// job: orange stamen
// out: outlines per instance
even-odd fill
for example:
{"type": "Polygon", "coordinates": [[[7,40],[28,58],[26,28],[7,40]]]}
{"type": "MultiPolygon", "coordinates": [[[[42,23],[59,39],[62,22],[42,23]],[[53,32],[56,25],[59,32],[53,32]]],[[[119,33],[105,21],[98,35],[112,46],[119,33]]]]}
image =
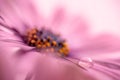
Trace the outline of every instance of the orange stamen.
{"type": "Polygon", "coordinates": [[[31,43],[35,43],[36,41],[35,40],[31,40],[31,43]]]}

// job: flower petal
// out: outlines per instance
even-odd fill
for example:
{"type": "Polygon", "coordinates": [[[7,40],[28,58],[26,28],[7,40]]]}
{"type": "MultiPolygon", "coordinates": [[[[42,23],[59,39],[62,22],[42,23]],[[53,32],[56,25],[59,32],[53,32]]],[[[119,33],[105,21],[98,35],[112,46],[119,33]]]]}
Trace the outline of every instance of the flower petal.
{"type": "Polygon", "coordinates": [[[13,67],[12,69],[13,66],[12,65],[6,57],[4,57],[4,54],[0,53],[0,80],[13,80],[14,79],[14,75],[15,73],[13,67]],[[8,68],[8,66],[9,66],[9,67],[8,68]]]}
{"type": "MultiPolygon", "coordinates": [[[[4,59],[2,61],[4,62],[5,66],[9,66],[11,68],[3,67],[5,68],[0,67],[2,68],[4,72],[1,72],[2,75],[3,73],[6,78],[7,76],[10,77],[5,73],[9,73],[8,71],[11,71],[11,73],[13,73],[11,77],[15,79],[12,79],[12,80],[16,79],[14,80],[24,80],[29,76],[33,77],[32,76],[32,71],[33,71],[35,66],[38,59],[39,58],[38,53],[37,53],[33,51],[25,51],[20,47],[17,46],[16,48],[16,46],[11,44],[11,45],[4,42],[2,42],[0,46],[1,47],[0,51],[2,56],[4,59]],[[9,70],[7,71],[5,70],[9,70]],[[7,61],[9,62],[6,62],[7,61]]],[[[10,80],[11,79],[6,79],[6,80],[10,80]]],[[[2,65],[4,66],[3,63],[2,65]]]]}
{"type": "Polygon", "coordinates": [[[41,56],[40,60],[38,62],[38,66],[36,68],[35,73],[36,73],[34,78],[36,78],[33,80],[39,80],[37,79],[44,80],[84,80],[82,79],[89,80],[96,80],[95,78],[91,76],[88,72],[84,72],[83,70],[72,64],[66,61],[59,59],[61,60],[53,58],[52,58],[48,56],[41,56]]]}
{"type": "Polygon", "coordinates": [[[1,10],[0,15],[0,17],[1,15],[5,22],[5,24],[10,25],[8,26],[17,30],[22,34],[24,34],[26,30],[32,27],[33,27],[37,26],[35,25],[40,26],[41,23],[42,25],[42,17],[38,15],[37,11],[36,10],[33,5],[34,5],[32,2],[32,0],[25,0],[27,1],[21,0],[11,0],[13,1],[5,0],[1,0],[1,6],[0,10],[1,10]]]}

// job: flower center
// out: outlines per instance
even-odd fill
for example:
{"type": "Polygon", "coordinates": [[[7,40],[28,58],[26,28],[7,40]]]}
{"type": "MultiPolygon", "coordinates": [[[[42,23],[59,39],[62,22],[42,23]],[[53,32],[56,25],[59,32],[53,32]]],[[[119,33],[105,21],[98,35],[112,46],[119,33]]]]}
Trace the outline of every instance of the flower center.
{"type": "Polygon", "coordinates": [[[51,31],[43,28],[39,30],[35,28],[34,28],[29,31],[28,32],[26,36],[25,42],[30,46],[35,47],[40,50],[50,51],[53,52],[57,52],[64,56],[67,56],[69,52],[69,49],[64,39],[62,39],[59,35],[55,34],[51,31]]]}

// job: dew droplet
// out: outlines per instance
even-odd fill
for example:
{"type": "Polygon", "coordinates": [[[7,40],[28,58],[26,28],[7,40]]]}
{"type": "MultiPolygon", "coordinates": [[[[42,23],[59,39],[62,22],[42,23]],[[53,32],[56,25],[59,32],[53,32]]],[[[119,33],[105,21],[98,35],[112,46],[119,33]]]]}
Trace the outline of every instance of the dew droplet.
{"type": "Polygon", "coordinates": [[[85,68],[89,68],[93,67],[94,64],[92,59],[89,57],[84,57],[80,59],[78,63],[78,65],[79,65],[85,68]]]}
{"type": "Polygon", "coordinates": [[[74,64],[83,69],[86,70],[89,68],[92,68],[94,64],[92,59],[88,57],[83,57],[79,59],[80,58],[67,57],[62,57],[66,60],[69,61],[74,64]]]}

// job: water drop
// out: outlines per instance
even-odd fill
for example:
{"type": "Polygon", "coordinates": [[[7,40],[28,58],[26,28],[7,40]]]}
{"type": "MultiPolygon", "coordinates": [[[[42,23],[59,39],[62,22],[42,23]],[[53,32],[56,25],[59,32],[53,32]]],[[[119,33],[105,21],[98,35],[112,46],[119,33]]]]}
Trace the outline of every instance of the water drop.
{"type": "Polygon", "coordinates": [[[78,63],[78,65],[79,65],[85,68],[89,68],[93,67],[94,64],[92,59],[88,57],[84,57],[80,59],[78,63]]]}
{"type": "Polygon", "coordinates": [[[89,69],[87,68],[92,68],[94,64],[92,59],[88,57],[84,57],[79,59],[80,58],[73,58],[69,57],[68,59],[68,57],[64,57],[65,60],[66,58],[66,60],[71,62],[72,63],[85,70],[89,69]]]}

